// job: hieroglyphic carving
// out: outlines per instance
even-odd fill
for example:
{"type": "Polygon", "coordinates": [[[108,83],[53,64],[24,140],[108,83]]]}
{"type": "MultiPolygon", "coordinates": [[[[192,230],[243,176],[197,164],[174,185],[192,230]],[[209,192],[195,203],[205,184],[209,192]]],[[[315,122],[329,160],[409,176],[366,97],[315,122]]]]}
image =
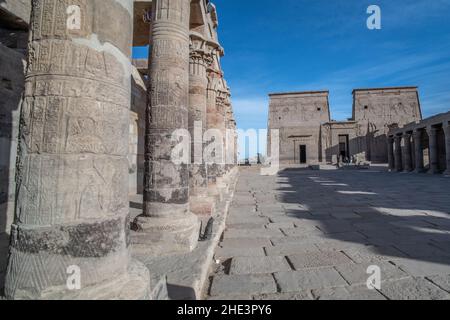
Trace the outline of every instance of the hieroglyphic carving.
{"type": "Polygon", "coordinates": [[[124,67],[112,54],[105,52],[99,51],[67,41],[53,40],[44,40],[37,42],[33,42],[30,49],[34,52],[30,57],[30,61],[27,74],[31,75],[46,74],[50,72],[53,74],[59,74],[69,76],[83,77],[98,81],[100,80],[107,83],[122,87],[122,89],[127,88],[124,67]]]}
{"type": "MultiPolygon", "coordinates": [[[[100,8],[104,3],[91,1],[83,0],[34,0],[31,27],[30,51],[25,93],[20,122],[20,137],[17,167],[17,186],[16,215],[12,234],[9,265],[6,280],[5,293],[8,298],[46,299],[50,297],[69,298],[74,296],[66,287],[66,282],[62,276],[69,265],[78,265],[83,272],[95,271],[83,278],[83,288],[75,295],[82,299],[88,297],[92,299],[104,294],[98,287],[121,279],[122,288],[127,285],[129,257],[125,232],[128,212],[128,162],[127,158],[130,96],[129,81],[130,76],[125,55],[119,56],[118,49],[103,48],[72,40],[81,35],[76,31],[66,29],[67,5],[79,5],[82,18],[80,25],[83,34],[93,29],[94,19],[88,19],[88,9],[105,13],[112,19],[124,16],[108,7],[100,8]]],[[[116,36],[131,42],[131,31],[116,36]]],[[[127,20],[122,20],[123,24],[131,24],[131,15],[127,20]]],[[[119,297],[121,289],[111,295],[119,297]]],[[[143,281],[148,284],[148,275],[143,281]]]]}

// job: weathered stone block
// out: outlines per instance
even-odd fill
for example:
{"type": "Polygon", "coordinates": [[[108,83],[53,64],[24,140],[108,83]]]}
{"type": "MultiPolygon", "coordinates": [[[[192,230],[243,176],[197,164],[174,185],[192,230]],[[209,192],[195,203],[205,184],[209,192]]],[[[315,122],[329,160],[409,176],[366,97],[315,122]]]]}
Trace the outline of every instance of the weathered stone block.
{"type": "Polygon", "coordinates": [[[328,288],[326,289],[312,290],[312,294],[316,300],[363,300],[367,301],[378,300],[386,300],[386,298],[376,290],[370,290],[365,286],[352,286],[341,288],[328,288]]]}
{"type": "Polygon", "coordinates": [[[239,275],[248,274],[266,274],[284,271],[288,271],[292,270],[284,257],[280,256],[272,256],[268,257],[234,257],[232,260],[230,272],[232,274],[241,274],[239,275]]]}
{"type": "Polygon", "coordinates": [[[296,270],[307,268],[334,266],[351,263],[350,259],[342,253],[337,251],[322,251],[318,252],[307,252],[295,255],[289,255],[288,258],[296,270]]]}
{"type": "Polygon", "coordinates": [[[254,248],[255,247],[260,247],[271,246],[271,243],[269,239],[261,238],[228,238],[230,239],[225,239],[221,242],[220,246],[224,248],[233,248],[250,247],[254,248]]]}
{"type": "Polygon", "coordinates": [[[216,251],[215,255],[215,259],[224,260],[231,258],[238,257],[261,257],[265,256],[265,252],[264,252],[263,248],[240,246],[242,247],[232,247],[218,248],[216,251]]]}
{"type": "Polygon", "coordinates": [[[252,295],[277,293],[277,287],[273,278],[271,275],[225,275],[221,276],[214,276],[210,293],[211,296],[222,296],[235,295],[248,294],[252,295]]]}
{"type": "Polygon", "coordinates": [[[243,238],[280,238],[285,237],[283,233],[282,232],[278,230],[260,229],[247,229],[249,230],[241,229],[230,229],[226,231],[224,235],[224,239],[243,238]]]}
{"type": "Polygon", "coordinates": [[[450,299],[449,293],[441,289],[435,285],[428,281],[422,278],[409,278],[396,281],[390,281],[382,284],[381,290],[382,294],[386,296],[392,300],[446,300],[450,299]]]}
{"type": "Polygon", "coordinates": [[[277,283],[283,293],[292,292],[299,292],[310,289],[316,289],[333,287],[346,286],[347,284],[337,271],[332,268],[321,268],[319,269],[314,269],[298,271],[284,272],[275,273],[274,276],[277,283]]]}
{"type": "Polygon", "coordinates": [[[353,264],[337,265],[336,270],[343,276],[346,281],[352,285],[366,284],[367,280],[370,276],[367,272],[369,266],[374,265],[378,266],[381,271],[381,280],[382,282],[402,279],[403,278],[409,277],[409,275],[401,270],[397,267],[388,262],[382,261],[374,261],[370,263],[358,264],[353,264]]]}

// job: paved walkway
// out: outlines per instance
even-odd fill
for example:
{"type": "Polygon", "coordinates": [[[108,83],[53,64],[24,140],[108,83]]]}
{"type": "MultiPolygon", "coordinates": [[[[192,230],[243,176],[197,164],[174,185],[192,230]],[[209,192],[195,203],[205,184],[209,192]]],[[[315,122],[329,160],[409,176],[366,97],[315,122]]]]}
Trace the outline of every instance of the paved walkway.
{"type": "Polygon", "coordinates": [[[208,295],[210,299],[450,299],[450,178],[440,176],[392,173],[373,170],[359,171],[323,171],[295,170],[283,171],[276,177],[262,177],[256,168],[242,169],[222,241],[216,251],[216,271],[212,274],[208,295]],[[378,266],[381,270],[381,290],[369,290],[366,284],[369,277],[367,270],[369,266],[378,266]]]}

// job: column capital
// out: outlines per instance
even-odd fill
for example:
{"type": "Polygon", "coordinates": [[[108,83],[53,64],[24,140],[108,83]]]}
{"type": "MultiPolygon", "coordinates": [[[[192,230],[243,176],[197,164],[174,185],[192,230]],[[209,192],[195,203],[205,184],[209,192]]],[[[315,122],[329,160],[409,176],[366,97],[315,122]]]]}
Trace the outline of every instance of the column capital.
{"type": "Polygon", "coordinates": [[[429,135],[433,135],[433,136],[437,134],[438,129],[435,127],[430,126],[426,128],[426,130],[429,135]]]}
{"type": "Polygon", "coordinates": [[[406,132],[403,134],[403,138],[411,138],[413,134],[409,132],[406,132]]]}
{"type": "Polygon", "coordinates": [[[449,121],[445,121],[442,125],[444,130],[450,130],[450,123],[449,121]]]}
{"type": "Polygon", "coordinates": [[[414,138],[421,138],[422,136],[422,130],[420,129],[415,129],[414,128],[413,133],[414,138]]]}

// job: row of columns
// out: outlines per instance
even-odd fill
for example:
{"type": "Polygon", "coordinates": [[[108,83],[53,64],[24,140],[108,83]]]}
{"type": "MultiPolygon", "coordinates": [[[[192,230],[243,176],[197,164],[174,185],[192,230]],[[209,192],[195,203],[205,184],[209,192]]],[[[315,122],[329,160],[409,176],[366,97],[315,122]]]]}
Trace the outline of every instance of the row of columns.
{"type": "MultiPolygon", "coordinates": [[[[226,137],[225,98],[230,96],[220,65],[220,58],[223,54],[223,50],[217,42],[204,34],[190,30],[190,0],[170,0],[168,1],[154,1],[152,13],[151,39],[152,45],[149,69],[149,103],[147,113],[145,174],[144,191],[144,207],[143,214],[136,218],[133,224],[133,243],[152,255],[157,255],[191,251],[196,247],[199,236],[199,216],[211,216],[224,191],[229,173],[222,162],[209,164],[203,156],[203,152],[208,145],[218,141],[205,139],[205,130],[218,130],[222,136],[226,137]],[[180,142],[187,137],[174,138],[173,133],[181,129],[188,131],[191,139],[189,154],[190,163],[175,163],[172,158],[172,153],[180,142]]],[[[222,153],[224,149],[219,149],[213,152],[222,153]]]]}
{"type": "MultiPolygon", "coordinates": [[[[425,172],[423,153],[422,137],[425,132],[428,136],[429,146],[429,168],[428,173],[436,174],[440,173],[439,162],[438,134],[439,128],[435,126],[430,126],[425,129],[418,128],[412,131],[394,135],[388,138],[388,153],[389,169],[392,171],[402,172],[401,171],[409,172],[414,171],[418,173],[425,172]],[[412,144],[414,144],[414,151],[412,148],[412,144]]],[[[441,125],[445,136],[446,164],[446,170],[444,174],[450,175],[450,126],[448,120],[441,125]]]]}
{"type": "MultiPolygon", "coordinates": [[[[191,251],[196,247],[199,236],[199,217],[191,211],[191,203],[200,197],[212,204],[204,210],[212,215],[213,202],[218,200],[217,180],[225,178],[231,171],[223,165],[190,164],[171,161],[172,152],[184,137],[174,138],[173,131],[183,129],[192,133],[210,128],[236,128],[229,101],[222,101],[223,93],[229,99],[229,92],[220,69],[219,59],[222,51],[219,45],[190,32],[190,0],[154,0],[152,4],[151,49],[149,63],[148,107],[146,115],[144,195],[143,212],[131,223],[133,232],[129,231],[128,170],[128,150],[133,0],[82,1],[69,7],[74,16],[70,23],[66,20],[69,10],[66,0],[34,0],[32,10],[26,88],[21,117],[20,142],[17,165],[17,195],[15,220],[12,227],[10,251],[5,288],[6,298],[14,299],[148,299],[151,293],[149,272],[145,266],[131,258],[130,245],[145,249],[149,256],[191,251]],[[120,31],[111,30],[111,21],[120,21],[120,31]],[[194,124],[201,123],[201,129],[194,124]]],[[[204,142],[197,138],[192,143],[192,152],[204,147],[204,142]]]]}

